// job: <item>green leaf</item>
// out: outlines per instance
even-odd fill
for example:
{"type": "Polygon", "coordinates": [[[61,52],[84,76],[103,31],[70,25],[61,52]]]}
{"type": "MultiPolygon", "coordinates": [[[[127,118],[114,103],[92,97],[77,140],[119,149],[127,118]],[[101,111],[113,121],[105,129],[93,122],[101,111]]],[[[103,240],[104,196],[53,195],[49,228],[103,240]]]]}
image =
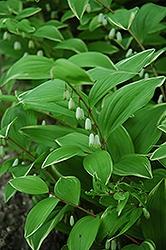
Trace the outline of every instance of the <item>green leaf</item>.
{"type": "Polygon", "coordinates": [[[129,192],[125,192],[123,195],[123,199],[122,200],[118,200],[117,210],[118,214],[119,217],[125,207],[128,201],[130,193],[129,192]]]}
{"type": "Polygon", "coordinates": [[[97,66],[106,68],[114,70],[118,69],[116,67],[111,60],[107,56],[102,54],[103,53],[95,52],[85,52],[73,56],[69,58],[70,61],[81,67],[95,67],[97,66]]]}
{"type": "Polygon", "coordinates": [[[15,195],[16,191],[10,184],[9,182],[5,185],[4,190],[4,201],[7,202],[15,195]]]}
{"type": "Polygon", "coordinates": [[[55,216],[54,218],[50,220],[45,222],[38,230],[29,237],[27,238],[26,239],[30,247],[34,250],[39,250],[41,246],[42,243],[49,234],[62,219],[67,211],[69,210],[69,206],[67,205],[65,205],[55,216]]]}
{"type": "Polygon", "coordinates": [[[103,69],[99,68],[101,69],[95,69],[95,70],[90,72],[91,75],[92,73],[92,78],[98,78],[97,76],[95,77],[95,72],[99,71],[102,75],[103,74],[105,75],[101,78],[103,79],[97,79],[95,83],[91,89],[89,95],[89,101],[91,106],[93,106],[104,96],[113,88],[117,85],[130,79],[133,77],[134,77],[135,73],[130,73],[123,71],[114,71],[103,69]]]}
{"type": "Polygon", "coordinates": [[[19,19],[17,20],[21,19],[34,15],[42,10],[40,9],[42,8],[34,7],[30,7],[28,8],[24,8],[16,17],[16,19],[19,19]]]}
{"type": "Polygon", "coordinates": [[[10,172],[12,173],[13,178],[26,176],[30,171],[32,169],[33,165],[34,164],[28,165],[23,165],[19,164],[19,165],[12,167],[10,172]]]}
{"type": "Polygon", "coordinates": [[[87,152],[91,152],[93,151],[92,148],[89,147],[89,140],[87,135],[80,133],[74,132],[57,139],[56,142],[61,146],[76,146],[78,147],[83,151],[87,153],[87,152]]]}
{"type": "Polygon", "coordinates": [[[79,2],[79,5],[77,0],[67,0],[69,5],[75,16],[79,19],[81,19],[83,15],[87,5],[89,1],[90,0],[83,0],[79,2]]]}
{"type": "Polygon", "coordinates": [[[157,32],[159,33],[163,28],[163,27],[160,22],[165,16],[166,14],[166,8],[163,6],[156,5],[152,3],[147,3],[141,7],[136,16],[131,27],[132,31],[135,35],[140,41],[142,43],[146,43],[146,40],[147,42],[150,37],[152,40],[155,39],[156,33],[157,32]],[[154,39],[151,35],[153,33],[155,33],[154,39]]]}
{"type": "Polygon", "coordinates": [[[58,104],[57,104],[54,102],[45,102],[47,103],[41,102],[33,102],[31,103],[25,103],[24,105],[24,109],[31,110],[33,110],[46,114],[46,115],[51,114],[51,116],[55,118],[65,124],[76,127],[77,123],[77,121],[75,117],[75,112],[68,109],[66,105],[65,107],[62,102],[58,104]]]}
{"type": "Polygon", "coordinates": [[[155,50],[153,49],[147,49],[149,50],[145,50],[132,56],[117,63],[116,66],[118,69],[119,70],[123,71],[132,72],[138,73],[146,64],[150,62],[155,50]]]}
{"type": "Polygon", "coordinates": [[[21,20],[19,23],[18,21],[17,27],[18,29],[27,33],[31,33],[35,31],[35,27],[31,26],[31,24],[29,20],[25,19],[21,20]]]}
{"type": "Polygon", "coordinates": [[[108,149],[112,158],[114,162],[116,162],[125,155],[134,153],[134,146],[130,136],[126,129],[122,126],[119,126],[118,128],[111,133],[107,141],[108,149]]]}
{"type": "Polygon", "coordinates": [[[4,128],[4,137],[9,137],[15,141],[17,143],[15,144],[11,142],[10,141],[10,145],[12,145],[12,148],[17,149],[20,153],[20,149],[17,144],[18,144],[26,148],[30,145],[29,144],[26,137],[19,132],[19,129],[24,126],[28,125],[32,125],[36,124],[36,118],[37,118],[34,113],[35,112],[24,110],[21,105],[15,104],[17,105],[13,105],[6,110],[1,120],[1,127],[4,128]]]}
{"type": "Polygon", "coordinates": [[[25,103],[42,102],[48,102],[57,101],[61,101],[63,100],[63,96],[65,89],[65,82],[60,80],[50,80],[48,81],[43,83],[38,86],[19,95],[19,100],[22,102],[20,103],[25,103]]]}
{"type": "Polygon", "coordinates": [[[166,178],[164,178],[156,185],[149,195],[147,203],[147,208],[150,214],[150,218],[149,220],[145,219],[143,219],[141,224],[143,232],[145,238],[153,240],[156,246],[156,250],[162,250],[165,248],[166,242],[165,232],[166,218],[166,208],[165,210],[166,204],[166,178]]]}
{"type": "Polygon", "coordinates": [[[80,194],[81,189],[80,182],[77,177],[72,176],[69,176],[65,177],[60,177],[58,181],[56,183],[54,188],[54,192],[57,197],[64,201],[74,205],[78,205],[79,204],[80,194]]]}
{"type": "Polygon", "coordinates": [[[9,181],[10,185],[16,189],[17,190],[21,192],[23,192],[29,194],[41,194],[48,193],[49,191],[47,184],[40,178],[37,176],[23,176],[25,177],[20,177],[13,179],[9,181]]]}
{"type": "Polygon", "coordinates": [[[116,164],[115,162],[113,173],[122,176],[131,176],[129,175],[145,178],[152,178],[152,175],[150,163],[148,159],[144,156],[136,154],[129,154],[131,155],[126,155],[120,159],[116,164]]]}
{"type": "Polygon", "coordinates": [[[166,158],[166,143],[165,143],[161,145],[160,144],[159,148],[155,150],[152,154],[150,158],[152,160],[159,160],[165,158],[166,158]]]}
{"type": "Polygon", "coordinates": [[[101,53],[108,54],[110,55],[115,53],[119,51],[119,49],[115,46],[111,44],[109,44],[105,41],[94,41],[96,42],[92,42],[88,43],[88,50],[91,51],[97,51],[101,53]]]}
{"type": "Polygon", "coordinates": [[[100,150],[102,151],[97,151],[91,154],[90,154],[84,158],[84,162],[83,162],[85,170],[91,175],[93,176],[96,175],[103,183],[107,184],[111,176],[113,169],[113,165],[112,160],[110,154],[106,151],[104,151],[100,150]]]}
{"type": "Polygon", "coordinates": [[[127,30],[129,29],[132,23],[133,22],[138,10],[138,7],[136,7],[134,8],[129,10],[125,9],[119,9],[117,10],[113,13],[110,12],[107,16],[108,17],[108,21],[110,21],[110,23],[122,29],[127,30]]]}
{"type": "Polygon", "coordinates": [[[71,50],[77,53],[86,52],[88,50],[86,45],[81,39],[75,38],[71,38],[66,40],[65,40],[57,44],[55,48],[57,49],[70,50],[71,50]]]}
{"type": "Polygon", "coordinates": [[[22,11],[22,2],[19,0],[8,0],[7,3],[8,9],[13,13],[17,15],[18,13],[22,11]]]}
{"type": "Polygon", "coordinates": [[[156,250],[156,248],[153,242],[149,240],[147,241],[145,241],[140,245],[139,246],[135,244],[131,244],[126,246],[121,249],[124,250],[156,250]]]}
{"type": "MultiPolygon", "coordinates": [[[[93,32],[95,30],[101,26],[102,25],[98,20],[98,15],[97,15],[93,17],[90,22],[89,27],[89,31],[93,32]]],[[[96,51],[98,51],[97,49],[96,51]]]]}
{"type": "Polygon", "coordinates": [[[53,64],[53,60],[45,57],[37,56],[33,55],[29,55],[23,57],[11,66],[11,67],[7,73],[5,79],[4,78],[4,83],[6,83],[13,79],[46,79],[50,78],[50,69],[52,68],[53,64]]]}
{"type": "Polygon", "coordinates": [[[165,121],[161,123],[162,124],[158,126],[159,129],[165,133],[166,133],[166,119],[165,121]]]}
{"type": "Polygon", "coordinates": [[[56,125],[45,125],[47,126],[41,125],[37,125],[35,126],[29,126],[23,127],[21,128],[21,132],[29,137],[34,141],[40,144],[50,147],[54,147],[56,143],[55,144],[55,139],[67,135],[67,134],[72,132],[73,130],[72,128],[68,128],[56,125]]]}
{"type": "Polygon", "coordinates": [[[87,82],[88,83],[92,81],[89,75],[82,69],[74,63],[70,62],[69,60],[63,59],[59,59],[54,63],[54,67],[52,67],[51,72],[52,79],[53,78],[60,79],[73,84],[79,84],[83,82],[87,82]]]}
{"type": "Polygon", "coordinates": [[[129,210],[124,209],[121,215],[119,217],[115,207],[114,208],[108,207],[102,215],[101,220],[102,220],[101,225],[99,232],[99,236],[101,240],[102,239],[108,235],[110,239],[110,236],[112,239],[119,236],[123,234],[131,228],[136,222],[140,217],[142,213],[142,208],[133,208],[129,210]]]}
{"type": "Polygon", "coordinates": [[[45,38],[53,41],[58,41],[58,42],[63,40],[63,37],[59,30],[54,26],[52,25],[45,25],[40,27],[39,27],[37,31],[34,34],[34,36],[41,38],[45,38]]]}
{"type": "Polygon", "coordinates": [[[110,132],[114,131],[117,127],[121,125],[133,114],[142,107],[144,106],[149,102],[153,95],[156,88],[162,85],[164,81],[164,77],[156,77],[154,78],[144,79],[133,83],[128,85],[121,88],[113,94],[108,97],[101,112],[99,121],[102,129],[102,131],[105,137],[108,137],[110,134],[110,132]]]}
{"type": "Polygon", "coordinates": [[[48,197],[50,198],[46,198],[38,202],[30,211],[27,216],[25,224],[25,237],[27,238],[31,236],[33,234],[41,227],[48,217],[53,210],[56,206],[58,204],[59,200],[54,197],[48,197]]]}
{"type": "Polygon", "coordinates": [[[57,149],[56,149],[48,155],[43,163],[42,168],[45,168],[53,164],[60,163],[58,162],[64,161],[73,157],[77,155],[80,155],[81,153],[81,152],[80,148],[79,148],[75,146],[63,146],[61,147],[57,149]]]}
{"type": "Polygon", "coordinates": [[[166,104],[162,103],[164,104],[152,105],[146,106],[146,107],[136,112],[134,116],[128,119],[128,121],[124,124],[127,129],[133,141],[136,153],[140,153],[147,154],[153,147],[156,144],[160,137],[162,133],[158,128],[157,125],[158,125],[160,120],[164,115],[166,108],[166,104]]]}
{"type": "Polygon", "coordinates": [[[7,172],[8,172],[8,171],[10,168],[12,164],[12,160],[8,160],[4,162],[0,165],[0,177],[7,172]]]}
{"type": "Polygon", "coordinates": [[[99,228],[100,222],[100,218],[98,217],[94,218],[90,216],[86,216],[86,217],[81,218],[74,226],[71,231],[68,240],[68,246],[69,250],[89,250],[95,240],[99,228]]]}

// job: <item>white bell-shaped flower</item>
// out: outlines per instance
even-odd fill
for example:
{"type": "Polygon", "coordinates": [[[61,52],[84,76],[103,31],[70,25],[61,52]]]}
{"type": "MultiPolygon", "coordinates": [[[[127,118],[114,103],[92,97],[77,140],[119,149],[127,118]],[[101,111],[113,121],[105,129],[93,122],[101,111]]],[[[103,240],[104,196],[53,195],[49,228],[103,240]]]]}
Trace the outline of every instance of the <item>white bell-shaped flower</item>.
{"type": "Polygon", "coordinates": [[[144,75],[144,79],[148,79],[149,77],[149,73],[147,71],[144,75]]]}
{"type": "Polygon", "coordinates": [[[85,123],[85,129],[87,130],[91,130],[92,128],[92,124],[90,119],[88,118],[86,118],[85,123]]]}
{"type": "Polygon", "coordinates": [[[108,36],[108,37],[110,40],[114,38],[115,36],[115,32],[116,32],[115,28],[112,28],[109,33],[108,36]]]}
{"type": "Polygon", "coordinates": [[[131,47],[126,53],[125,57],[127,58],[127,57],[131,56],[133,51],[132,51],[131,47]]]}
{"type": "Polygon", "coordinates": [[[73,226],[75,222],[74,219],[73,215],[71,215],[70,218],[70,226],[73,226]]]}
{"type": "Polygon", "coordinates": [[[82,108],[78,107],[77,106],[76,113],[76,118],[77,120],[84,119],[84,112],[82,108]]]}
{"type": "Polygon", "coordinates": [[[64,100],[69,100],[71,95],[70,94],[69,90],[66,89],[64,92],[63,97],[64,100]]]}
{"type": "Polygon", "coordinates": [[[107,21],[106,17],[104,16],[103,15],[102,24],[104,26],[106,26],[108,22],[107,21]]]}
{"type": "Polygon", "coordinates": [[[13,48],[14,46],[14,50],[21,50],[21,43],[19,41],[15,41],[14,44],[13,48]]]}
{"type": "Polygon", "coordinates": [[[89,146],[93,146],[94,144],[95,137],[93,133],[92,132],[89,136],[89,146]]]}
{"type": "Polygon", "coordinates": [[[94,146],[97,147],[101,147],[101,144],[99,135],[95,135],[94,142],[94,146]]]}
{"type": "Polygon", "coordinates": [[[103,13],[100,13],[98,16],[98,22],[101,23],[102,23],[103,19],[103,15],[104,17],[103,13]]]}
{"type": "Polygon", "coordinates": [[[3,40],[10,40],[11,36],[10,35],[6,30],[3,35],[3,40]]]}
{"type": "Polygon", "coordinates": [[[28,45],[29,50],[30,49],[34,49],[35,48],[35,44],[34,44],[33,40],[29,40],[28,45]]]}
{"type": "Polygon", "coordinates": [[[75,108],[75,104],[73,99],[71,97],[68,102],[68,109],[73,110],[75,108]]]}
{"type": "Polygon", "coordinates": [[[43,56],[44,55],[43,50],[38,50],[37,52],[37,56],[43,56]]]}
{"type": "Polygon", "coordinates": [[[122,41],[122,37],[121,32],[118,31],[116,34],[116,38],[119,43],[123,42],[122,41]]]}

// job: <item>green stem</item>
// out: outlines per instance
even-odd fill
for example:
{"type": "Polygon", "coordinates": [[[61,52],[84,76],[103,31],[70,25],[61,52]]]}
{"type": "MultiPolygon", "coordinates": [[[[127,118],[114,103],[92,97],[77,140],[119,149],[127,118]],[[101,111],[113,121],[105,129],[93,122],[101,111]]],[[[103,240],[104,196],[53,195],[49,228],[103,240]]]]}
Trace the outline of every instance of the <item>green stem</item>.
{"type": "Polygon", "coordinates": [[[142,50],[145,50],[145,48],[139,40],[135,35],[129,28],[128,30],[130,34],[135,40],[138,44],[142,50]]]}
{"type": "Polygon", "coordinates": [[[84,212],[85,213],[94,217],[95,217],[97,216],[93,213],[89,211],[78,205],[76,205],[74,204],[61,199],[57,196],[54,194],[50,193],[51,195],[57,199],[58,199],[62,202],[66,204],[74,207],[84,212]]]}
{"type": "Polygon", "coordinates": [[[114,13],[114,12],[111,8],[107,6],[102,2],[99,0],[94,0],[101,5],[112,13],[114,13]]]}

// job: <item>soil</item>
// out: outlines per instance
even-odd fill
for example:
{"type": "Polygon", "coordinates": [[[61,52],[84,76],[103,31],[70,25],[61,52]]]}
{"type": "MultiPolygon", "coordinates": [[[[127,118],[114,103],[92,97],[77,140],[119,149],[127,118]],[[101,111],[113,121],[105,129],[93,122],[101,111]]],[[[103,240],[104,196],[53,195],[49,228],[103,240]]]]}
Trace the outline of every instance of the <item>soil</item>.
{"type": "MultiPolygon", "coordinates": [[[[28,211],[31,207],[31,201],[29,197],[20,193],[16,193],[14,197],[10,199],[8,203],[5,203],[4,200],[3,195],[3,191],[4,187],[8,180],[8,176],[4,176],[0,178],[0,250],[30,250],[30,248],[26,242],[23,236],[24,230],[23,231],[24,226],[25,218],[28,211]]],[[[54,232],[50,234],[44,242],[40,249],[41,250],[60,250],[66,240],[66,238],[62,233],[55,231],[54,232]]]]}

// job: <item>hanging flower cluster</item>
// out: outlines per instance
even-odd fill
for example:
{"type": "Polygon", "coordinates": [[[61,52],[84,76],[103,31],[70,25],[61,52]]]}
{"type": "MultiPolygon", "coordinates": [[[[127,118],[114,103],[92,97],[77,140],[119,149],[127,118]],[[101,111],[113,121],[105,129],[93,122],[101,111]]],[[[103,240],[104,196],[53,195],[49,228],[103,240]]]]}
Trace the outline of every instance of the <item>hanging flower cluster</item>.
{"type": "Polygon", "coordinates": [[[66,88],[63,94],[63,99],[68,101],[68,109],[71,110],[75,110],[76,108],[75,116],[77,120],[85,120],[84,125],[85,130],[90,131],[89,139],[89,145],[90,147],[94,147],[98,148],[102,146],[101,145],[100,138],[98,134],[95,134],[91,132],[92,131],[92,122],[90,118],[88,116],[86,119],[84,111],[82,107],[80,107],[80,105],[76,107],[76,105],[69,90],[66,88]]]}

